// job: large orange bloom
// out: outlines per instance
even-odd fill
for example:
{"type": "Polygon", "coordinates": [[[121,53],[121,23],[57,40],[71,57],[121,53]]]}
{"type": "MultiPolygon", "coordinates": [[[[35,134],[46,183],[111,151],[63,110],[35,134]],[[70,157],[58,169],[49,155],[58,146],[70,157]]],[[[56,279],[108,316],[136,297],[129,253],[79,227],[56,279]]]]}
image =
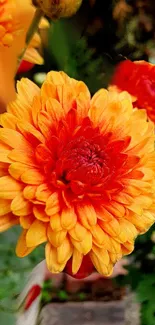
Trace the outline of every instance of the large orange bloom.
{"type": "Polygon", "coordinates": [[[50,72],[41,90],[28,79],[23,79],[17,86],[18,91],[17,100],[9,105],[7,112],[1,115],[0,144],[0,230],[3,231],[15,224],[20,224],[23,229],[17,245],[16,252],[18,256],[23,257],[30,253],[36,246],[46,242],[46,259],[49,270],[54,273],[62,272],[66,268],[75,276],[81,268],[89,274],[92,270],[92,263],[100,273],[107,276],[111,274],[114,264],[124,255],[131,253],[134,247],[134,241],[139,233],[144,233],[155,221],[154,210],[155,205],[154,196],[155,157],[154,150],[154,126],[152,122],[148,121],[144,110],[133,109],[130,95],[124,92],[119,94],[102,89],[91,99],[89,91],[85,84],[70,78],[64,73],[50,72]],[[85,267],[81,266],[86,260],[85,267]]]}
{"type": "MultiPolygon", "coordinates": [[[[17,67],[17,61],[18,57],[22,52],[25,45],[26,34],[28,29],[30,25],[35,11],[35,7],[32,4],[31,0],[0,0],[0,100],[4,105],[6,104],[15,98],[15,94],[14,79],[16,73],[17,67]]],[[[43,59],[38,52],[41,41],[39,34],[36,33],[33,38],[25,54],[24,59],[27,62],[38,64],[43,64],[43,59]]],[[[40,26],[42,28],[47,28],[49,25],[47,21],[43,19],[40,26]]]]}
{"type": "Polygon", "coordinates": [[[134,107],[145,108],[150,119],[155,123],[155,66],[147,62],[143,61],[138,61],[132,62],[127,60],[120,63],[117,67],[111,82],[113,85],[117,86],[120,91],[124,90],[129,92],[132,95],[134,107]]]}

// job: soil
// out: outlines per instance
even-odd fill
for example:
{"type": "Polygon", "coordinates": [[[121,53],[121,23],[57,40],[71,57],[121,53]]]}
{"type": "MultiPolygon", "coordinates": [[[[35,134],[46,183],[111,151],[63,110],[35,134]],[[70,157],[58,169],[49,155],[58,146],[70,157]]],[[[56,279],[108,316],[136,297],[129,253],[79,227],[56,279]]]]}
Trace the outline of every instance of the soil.
{"type": "Polygon", "coordinates": [[[48,280],[44,284],[43,294],[42,299],[42,306],[43,306],[48,303],[52,302],[53,303],[72,302],[95,301],[102,301],[106,302],[111,301],[115,301],[122,300],[124,297],[126,293],[126,289],[118,286],[118,285],[110,279],[101,279],[94,282],[84,283],[86,282],[81,283],[81,285],[80,289],[75,292],[68,292],[67,289],[67,285],[65,281],[65,279],[59,288],[55,288],[52,286],[52,282],[48,280]]]}

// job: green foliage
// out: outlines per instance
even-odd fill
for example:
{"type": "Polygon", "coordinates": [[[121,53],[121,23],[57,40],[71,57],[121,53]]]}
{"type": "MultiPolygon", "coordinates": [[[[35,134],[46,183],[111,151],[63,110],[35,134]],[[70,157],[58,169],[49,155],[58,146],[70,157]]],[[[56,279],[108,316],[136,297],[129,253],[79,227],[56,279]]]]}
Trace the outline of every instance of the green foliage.
{"type": "Polygon", "coordinates": [[[155,325],[155,226],[153,226],[146,234],[138,237],[135,245],[135,249],[131,257],[131,263],[128,268],[129,274],[124,278],[120,280],[123,285],[128,284],[132,289],[136,291],[138,300],[141,304],[141,325],[155,325]]]}
{"type": "Polygon", "coordinates": [[[68,295],[66,291],[64,290],[60,290],[57,294],[59,299],[61,300],[59,301],[67,301],[68,299],[68,295]]]}
{"type": "Polygon", "coordinates": [[[155,305],[154,301],[155,297],[155,278],[154,274],[150,275],[151,274],[144,276],[139,285],[137,289],[137,296],[139,301],[142,305],[141,306],[141,317],[142,325],[154,325],[155,323],[155,305]]]}
{"type": "Polygon", "coordinates": [[[143,303],[147,302],[151,302],[151,300],[154,304],[155,292],[155,277],[153,273],[152,275],[148,274],[150,275],[145,275],[141,280],[137,288],[137,295],[139,302],[143,303]]]}
{"type": "Polygon", "coordinates": [[[95,53],[94,50],[89,48],[87,44],[86,38],[82,38],[78,41],[77,41],[72,50],[71,55],[67,60],[66,64],[64,67],[64,71],[69,75],[74,78],[78,80],[81,80],[86,83],[89,88],[92,92],[93,93],[97,91],[101,85],[103,77],[101,73],[103,64],[103,59],[99,57],[99,58],[95,57],[95,53]]]}
{"type": "Polygon", "coordinates": [[[85,293],[84,292],[80,292],[78,295],[78,299],[81,301],[82,301],[86,300],[86,296],[87,297],[85,293]]]}
{"type": "Polygon", "coordinates": [[[105,57],[100,57],[97,55],[95,50],[90,48],[87,43],[87,39],[81,36],[77,27],[69,21],[64,21],[62,20],[52,25],[49,34],[49,46],[50,60],[53,64],[52,69],[62,70],[68,74],[69,76],[82,81],[86,83],[90,90],[92,94],[96,92],[101,87],[107,86],[111,68],[105,57]],[[105,68],[108,66],[108,69],[105,68]]]}

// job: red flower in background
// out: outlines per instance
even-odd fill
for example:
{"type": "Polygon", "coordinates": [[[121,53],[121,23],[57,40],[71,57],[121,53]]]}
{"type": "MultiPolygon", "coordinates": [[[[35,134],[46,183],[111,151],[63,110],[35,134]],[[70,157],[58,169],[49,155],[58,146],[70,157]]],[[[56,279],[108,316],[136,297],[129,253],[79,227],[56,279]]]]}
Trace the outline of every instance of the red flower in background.
{"type": "Polygon", "coordinates": [[[32,69],[34,67],[34,63],[29,62],[25,60],[22,60],[22,61],[18,69],[18,73],[17,71],[18,75],[19,73],[23,73],[28,71],[32,69]]]}
{"type": "Polygon", "coordinates": [[[140,108],[145,108],[150,119],[155,123],[155,66],[147,62],[143,61],[138,61],[132,62],[127,60],[120,63],[117,67],[113,76],[111,84],[117,86],[118,90],[124,90],[129,92],[133,96],[134,106],[140,108]]]}

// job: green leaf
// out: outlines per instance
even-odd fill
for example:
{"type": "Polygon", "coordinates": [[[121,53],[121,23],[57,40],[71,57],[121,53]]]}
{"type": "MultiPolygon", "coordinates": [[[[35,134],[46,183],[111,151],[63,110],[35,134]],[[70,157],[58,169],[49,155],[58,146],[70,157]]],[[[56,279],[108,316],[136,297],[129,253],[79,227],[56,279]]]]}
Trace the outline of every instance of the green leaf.
{"type": "Polygon", "coordinates": [[[141,309],[141,317],[142,325],[154,325],[155,323],[155,305],[153,301],[152,302],[144,304],[142,304],[141,309]]]}
{"type": "Polygon", "coordinates": [[[154,274],[149,274],[145,276],[144,276],[139,285],[137,289],[137,295],[139,302],[143,303],[144,302],[150,302],[154,303],[155,295],[155,278],[154,274]]]}

